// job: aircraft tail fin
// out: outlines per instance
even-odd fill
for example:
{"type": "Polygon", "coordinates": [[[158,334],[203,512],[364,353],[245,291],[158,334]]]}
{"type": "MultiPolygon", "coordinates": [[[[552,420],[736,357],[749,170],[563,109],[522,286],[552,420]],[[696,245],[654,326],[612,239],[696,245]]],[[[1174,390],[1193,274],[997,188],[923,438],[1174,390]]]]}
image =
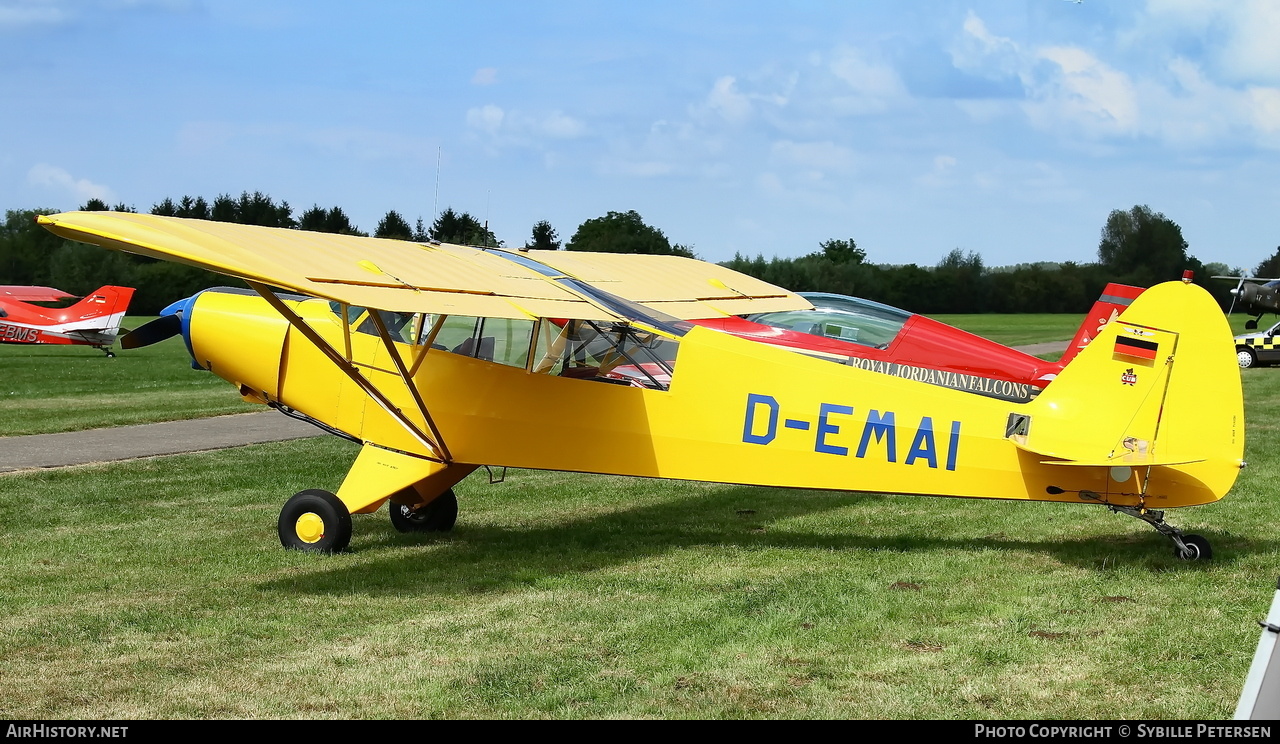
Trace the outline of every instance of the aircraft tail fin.
{"type": "Polygon", "coordinates": [[[1195,477],[1220,498],[1233,483],[1243,462],[1244,426],[1242,387],[1231,331],[1220,308],[1207,291],[1190,283],[1166,282],[1144,291],[1118,320],[1108,323],[1039,396],[1020,410],[1010,414],[1005,435],[1021,448],[1063,465],[1174,466],[1193,469],[1195,477]]]}
{"type": "Polygon", "coordinates": [[[135,291],[134,288],[107,285],[101,287],[85,296],[78,302],[68,308],[68,312],[79,319],[81,327],[90,327],[83,321],[102,321],[92,323],[92,329],[108,335],[116,335],[135,291]]]}
{"type": "Polygon", "coordinates": [[[1119,317],[1144,290],[1138,287],[1113,283],[1108,283],[1083,320],[1071,342],[1059,361],[1064,365],[1069,362],[1097,336],[1107,324],[1119,317]]]}

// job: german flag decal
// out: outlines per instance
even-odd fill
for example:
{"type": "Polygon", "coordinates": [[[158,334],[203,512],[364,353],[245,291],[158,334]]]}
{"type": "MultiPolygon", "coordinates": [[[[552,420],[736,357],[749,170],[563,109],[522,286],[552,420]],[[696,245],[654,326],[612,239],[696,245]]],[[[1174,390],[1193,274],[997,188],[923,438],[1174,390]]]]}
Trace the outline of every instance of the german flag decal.
{"type": "Polygon", "coordinates": [[[1154,362],[1158,349],[1158,342],[1122,336],[1118,336],[1115,342],[1114,355],[1145,362],[1149,366],[1154,362]]]}

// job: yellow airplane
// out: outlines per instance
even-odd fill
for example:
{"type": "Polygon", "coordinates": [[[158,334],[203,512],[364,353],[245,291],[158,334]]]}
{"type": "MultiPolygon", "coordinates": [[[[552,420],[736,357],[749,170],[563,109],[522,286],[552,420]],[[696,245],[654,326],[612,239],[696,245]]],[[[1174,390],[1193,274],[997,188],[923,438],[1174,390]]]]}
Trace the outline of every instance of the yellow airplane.
{"type": "Polygon", "coordinates": [[[1189,561],[1211,557],[1209,542],[1165,523],[1164,509],[1215,502],[1229,491],[1243,465],[1244,423],[1240,375],[1226,318],[1208,293],[1188,282],[1170,282],[1147,289],[1032,401],[1019,403],[917,381],[720,333],[681,320],[808,307],[807,301],[787,291],[706,262],[676,257],[489,249],[377,239],[115,212],[75,212],[38,217],[40,223],[64,238],[200,267],[242,279],[251,290],[211,289],[168,307],[163,317],[125,338],[125,349],[181,332],[196,365],[235,384],[245,399],[267,405],[364,444],[337,493],[307,489],[287,500],[277,527],[284,547],[327,552],[345,550],[351,538],[351,514],[373,512],[389,500],[391,519],[400,531],[448,531],[458,515],[453,486],[479,466],[501,466],[829,490],[1069,502],[1098,505],[1141,519],[1174,541],[1175,554],[1189,561]]]}

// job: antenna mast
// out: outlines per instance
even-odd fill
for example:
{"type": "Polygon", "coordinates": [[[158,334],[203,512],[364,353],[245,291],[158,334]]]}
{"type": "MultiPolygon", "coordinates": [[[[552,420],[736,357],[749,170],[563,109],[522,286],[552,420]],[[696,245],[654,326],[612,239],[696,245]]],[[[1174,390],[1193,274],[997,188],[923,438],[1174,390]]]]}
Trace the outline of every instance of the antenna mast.
{"type": "Polygon", "coordinates": [[[435,194],[433,208],[433,223],[439,217],[438,206],[439,180],[440,178],[441,147],[438,147],[437,162],[437,168],[435,188],[435,194]]]}

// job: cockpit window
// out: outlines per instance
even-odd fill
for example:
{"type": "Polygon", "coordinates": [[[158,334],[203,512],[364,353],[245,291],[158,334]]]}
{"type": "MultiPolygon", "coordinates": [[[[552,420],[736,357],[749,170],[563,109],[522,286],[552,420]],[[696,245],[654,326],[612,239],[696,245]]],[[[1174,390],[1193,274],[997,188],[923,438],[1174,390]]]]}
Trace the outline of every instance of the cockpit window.
{"type": "Polygon", "coordinates": [[[871,317],[830,309],[817,309],[810,311],[794,311],[760,314],[749,319],[761,324],[839,340],[866,346],[884,348],[896,337],[905,321],[871,317]]]}
{"type": "Polygon", "coordinates": [[[655,333],[640,330],[628,324],[578,320],[559,321],[544,319],[540,323],[531,372],[662,390],[669,387],[679,343],[655,333]]]}
{"type": "MultiPolygon", "coordinates": [[[[371,317],[372,313],[376,312],[385,326],[392,340],[400,343],[413,344],[422,342],[419,336],[430,330],[433,316],[426,316],[425,331],[422,322],[422,314],[378,310],[372,312],[360,306],[346,306],[345,321],[356,332],[376,336],[378,332],[375,324],[371,317]]],[[[343,318],[342,302],[330,301],[329,306],[331,311],[340,318],[343,318]]]]}
{"type": "Polygon", "coordinates": [[[669,386],[679,343],[658,333],[637,328],[626,322],[542,319],[537,321],[452,315],[431,315],[373,311],[360,307],[347,307],[345,312],[341,303],[329,302],[330,310],[357,333],[379,335],[370,312],[377,312],[393,341],[424,346],[429,341],[432,349],[525,369],[533,372],[665,391],[669,386]]]}

